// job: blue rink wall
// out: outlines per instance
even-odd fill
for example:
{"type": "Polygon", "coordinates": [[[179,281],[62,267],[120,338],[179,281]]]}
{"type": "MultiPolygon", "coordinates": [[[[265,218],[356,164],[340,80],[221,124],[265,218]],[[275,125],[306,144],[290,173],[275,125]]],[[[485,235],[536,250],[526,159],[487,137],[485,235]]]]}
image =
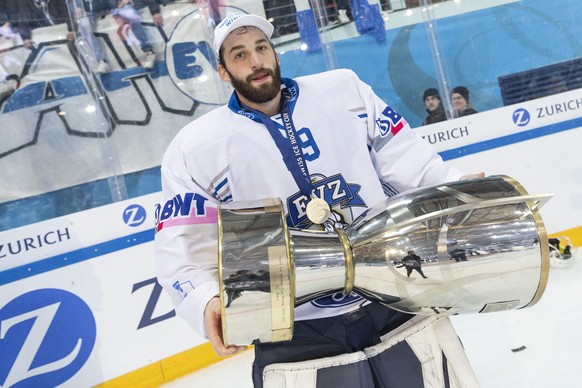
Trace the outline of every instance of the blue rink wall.
{"type": "MultiPolygon", "coordinates": [[[[159,196],[159,160],[167,139],[157,132],[167,131],[164,120],[155,120],[161,112],[181,118],[170,123],[185,123],[196,117],[176,113],[190,110],[192,103],[172,94],[163,95],[168,83],[168,61],[161,60],[155,77],[133,68],[119,68],[112,76],[124,87],[118,90],[108,83],[115,99],[134,98],[142,92],[144,105],[135,104],[132,110],[116,112],[119,120],[107,146],[117,147],[121,153],[135,151],[128,142],[148,138],[155,144],[141,150],[155,161],[121,168],[128,199],[113,201],[110,181],[102,177],[0,204],[0,386],[22,383],[34,386],[131,386],[152,387],[217,361],[207,341],[197,335],[176,317],[170,302],[155,280],[153,210],[159,196]],[[165,105],[154,106],[156,90],[165,105]],[[134,124],[148,118],[148,108],[152,121],[147,125],[134,124]],[[137,79],[120,77],[132,73],[137,79]]],[[[553,197],[540,212],[550,235],[568,235],[576,246],[582,245],[582,165],[578,157],[582,140],[582,88],[503,108],[496,77],[579,57],[582,8],[578,1],[565,1],[560,8],[550,1],[530,0],[437,20],[452,85],[463,84],[471,90],[471,100],[481,113],[424,127],[418,127],[423,115],[422,90],[437,84],[423,24],[387,30],[387,41],[379,44],[372,35],[334,42],[340,66],[354,69],[380,96],[394,106],[441,155],[446,162],[466,172],[507,175],[519,181],[531,194],[554,193],[553,197]]],[[[323,56],[293,50],[281,55],[283,74],[292,77],[323,70],[323,56]]],[[[3,170],[12,169],[25,158],[16,153],[0,160],[3,170]]],[[[86,153],[88,140],[67,139],[70,147],[86,153]]],[[[61,155],[68,150],[64,145],[49,144],[61,155]]],[[[43,163],[37,170],[56,168],[52,161],[43,163]]],[[[28,157],[39,155],[38,148],[30,147],[28,157]]],[[[196,109],[209,110],[213,105],[207,102],[196,109]]],[[[168,18],[168,23],[181,24],[168,18]]]]}
{"type": "MultiPolygon", "coordinates": [[[[471,104],[479,111],[485,111],[503,106],[497,77],[563,61],[582,55],[582,44],[577,37],[582,33],[579,21],[582,17],[582,6],[573,0],[559,7],[542,0],[529,0],[439,19],[437,25],[451,86],[462,85],[469,87],[471,104]]],[[[360,78],[372,86],[378,95],[400,112],[413,127],[419,126],[425,114],[421,94],[427,87],[438,87],[424,23],[391,29],[388,21],[387,40],[379,44],[371,34],[334,42],[339,66],[355,70],[360,78]]],[[[29,223],[112,202],[110,182],[107,178],[90,180],[74,185],[61,184],[62,188],[48,192],[12,200],[0,204],[0,231],[29,223]]],[[[130,166],[133,172],[122,172],[128,198],[155,192],[160,189],[158,165],[165,142],[151,154],[147,162],[130,166]]],[[[280,55],[284,77],[293,77],[325,70],[322,53],[305,53],[299,50],[291,50],[280,55]]],[[[106,90],[116,90],[131,85],[126,80],[145,76],[129,68],[114,72],[103,80],[106,90]]],[[[152,75],[154,81],[160,82],[168,76],[168,61],[161,61],[152,75]]],[[[164,121],[176,126],[170,134],[189,121],[189,116],[182,115],[180,120],[164,121]]],[[[211,109],[213,105],[201,103],[190,120],[201,112],[211,109]]],[[[119,120],[116,131],[132,120],[119,120]]],[[[129,95],[128,98],[139,98],[143,91],[137,90],[139,94],[129,95]]],[[[156,124],[148,121],[146,128],[156,124]]],[[[11,106],[8,100],[4,109],[11,106]]],[[[161,140],[167,142],[171,136],[161,140]]],[[[140,118],[132,118],[134,123],[140,118]]]]}
{"type": "MultiPolygon", "coordinates": [[[[523,1],[436,20],[442,46],[442,57],[450,79],[451,86],[464,85],[469,89],[471,103],[479,112],[503,106],[497,77],[536,68],[582,56],[582,42],[579,38],[582,31],[579,21],[582,17],[582,4],[568,1],[560,5],[544,0],[523,1]]],[[[422,94],[425,89],[438,86],[425,25],[421,23],[390,30],[390,22],[387,22],[387,38],[385,42],[378,43],[373,36],[367,35],[334,43],[340,66],[355,70],[363,81],[371,85],[379,96],[398,110],[413,127],[420,125],[425,115],[422,94]]],[[[323,70],[319,53],[307,56],[298,50],[281,55],[283,74],[291,77],[323,70]]]]}

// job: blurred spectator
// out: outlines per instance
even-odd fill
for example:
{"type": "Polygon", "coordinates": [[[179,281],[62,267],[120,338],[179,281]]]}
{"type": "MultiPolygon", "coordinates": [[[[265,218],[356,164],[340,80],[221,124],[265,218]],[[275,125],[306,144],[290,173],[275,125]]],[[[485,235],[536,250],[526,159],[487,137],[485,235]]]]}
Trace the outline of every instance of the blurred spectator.
{"type": "Polygon", "coordinates": [[[116,8],[112,10],[112,14],[122,27],[129,26],[144,53],[145,57],[140,60],[143,67],[147,69],[153,69],[156,58],[152,45],[141,23],[142,19],[137,10],[148,6],[154,23],[158,27],[163,27],[163,18],[161,12],[160,5],[165,3],[161,0],[120,0],[116,8]]]}
{"type": "Polygon", "coordinates": [[[9,77],[8,70],[5,69],[13,59],[11,57],[9,51],[11,47],[23,44],[19,34],[13,30],[12,25],[6,11],[2,8],[0,11],[0,104],[3,99],[13,93],[16,88],[17,83],[16,80],[8,78],[9,77]]]}
{"type": "MultiPolygon", "coordinates": [[[[23,45],[28,48],[34,49],[34,43],[32,40],[32,30],[36,28],[45,27],[66,23],[69,31],[73,30],[68,11],[66,0],[57,1],[43,0],[5,0],[4,4],[6,16],[10,19],[12,26],[20,35],[23,41],[23,45]]],[[[72,40],[73,33],[68,37],[72,40]]]]}
{"type": "Polygon", "coordinates": [[[101,19],[107,15],[112,8],[116,7],[117,0],[74,0],[71,7],[71,14],[81,36],[87,41],[95,56],[96,64],[96,71],[102,74],[109,71],[110,67],[107,61],[105,52],[95,36],[94,32],[96,23],[101,19]]]}
{"type": "Polygon", "coordinates": [[[138,10],[143,8],[147,6],[152,16],[153,23],[158,27],[163,27],[163,16],[161,10],[161,6],[166,4],[169,1],[163,0],[121,0],[120,3],[132,3],[134,7],[138,10]]]}
{"type": "Polygon", "coordinates": [[[5,24],[10,22],[10,18],[9,18],[4,6],[3,4],[1,7],[0,5],[0,26],[2,26],[5,24]]]}
{"type": "Polygon", "coordinates": [[[22,41],[18,32],[13,29],[11,22],[4,18],[0,17],[0,49],[4,48],[7,45],[11,47],[18,44],[22,44],[22,41]]]}
{"type": "Polygon", "coordinates": [[[428,113],[423,122],[422,125],[426,125],[447,120],[445,110],[442,104],[442,101],[438,90],[434,88],[429,88],[424,91],[423,95],[423,99],[427,113],[428,113]]]}
{"type": "Polygon", "coordinates": [[[222,4],[221,0],[190,0],[191,3],[197,3],[200,12],[203,18],[207,23],[208,27],[213,30],[215,26],[219,24],[223,17],[222,12],[222,4]]]}
{"type": "Polygon", "coordinates": [[[338,10],[338,18],[340,23],[345,24],[343,23],[348,23],[352,20],[352,16],[350,6],[350,0],[337,0],[336,2],[338,10]]]}
{"type": "Polygon", "coordinates": [[[460,117],[470,115],[478,112],[471,107],[469,100],[469,92],[467,88],[463,86],[458,86],[453,89],[451,95],[451,102],[453,106],[455,113],[455,117],[460,117]]]}
{"type": "Polygon", "coordinates": [[[285,0],[264,0],[263,3],[267,19],[271,20],[275,28],[273,35],[273,37],[278,37],[293,33],[298,32],[298,26],[296,16],[296,8],[293,1],[285,0]]]}

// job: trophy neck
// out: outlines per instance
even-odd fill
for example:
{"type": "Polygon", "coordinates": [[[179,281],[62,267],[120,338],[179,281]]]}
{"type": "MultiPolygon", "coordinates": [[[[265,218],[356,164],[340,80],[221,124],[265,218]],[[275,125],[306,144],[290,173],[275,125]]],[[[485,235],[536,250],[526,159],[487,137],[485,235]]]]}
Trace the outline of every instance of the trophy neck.
{"type": "MultiPolygon", "coordinates": [[[[294,263],[295,283],[295,306],[322,296],[337,292],[346,290],[346,280],[348,272],[354,273],[351,265],[346,266],[346,248],[345,244],[347,240],[340,237],[343,230],[338,233],[293,229],[289,229],[290,234],[292,262],[294,263]]],[[[349,241],[347,246],[349,250],[349,241]]]]}

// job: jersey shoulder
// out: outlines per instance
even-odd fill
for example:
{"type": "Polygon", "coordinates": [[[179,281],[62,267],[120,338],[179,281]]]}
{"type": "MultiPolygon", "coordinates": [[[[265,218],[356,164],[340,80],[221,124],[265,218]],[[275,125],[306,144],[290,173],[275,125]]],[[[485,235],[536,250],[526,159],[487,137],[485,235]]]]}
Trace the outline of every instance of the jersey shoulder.
{"type": "Polygon", "coordinates": [[[337,69],[316,74],[295,78],[299,88],[300,98],[308,95],[313,99],[317,100],[323,98],[335,100],[339,97],[344,96],[350,96],[354,98],[360,94],[359,91],[363,86],[365,89],[365,84],[360,80],[354,71],[347,69],[337,69]]]}
{"type": "Polygon", "coordinates": [[[310,75],[304,76],[299,77],[295,79],[298,84],[303,83],[333,82],[338,82],[352,80],[359,80],[359,78],[353,70],[349,69],[337,69],[310,75]]]}

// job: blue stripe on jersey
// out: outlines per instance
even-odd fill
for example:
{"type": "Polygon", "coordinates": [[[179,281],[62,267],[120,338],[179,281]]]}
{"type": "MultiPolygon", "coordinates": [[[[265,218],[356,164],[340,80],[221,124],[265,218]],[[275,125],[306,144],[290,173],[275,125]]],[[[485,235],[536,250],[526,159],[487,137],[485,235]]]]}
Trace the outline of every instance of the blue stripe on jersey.
{"type": "Polygon", "coordinates": [[[362,113],[364,114],[359,114],[358,117],[361,118],[367,118],[368,116],[368,114],[366,113],[362,113]]]}
{"type": "Polygon", "coordinates": [[[384,182],[381,182],[382,187],[384,192],[387,197],[391,197],[398,194],[399,193],[398,190],[397,190],[388,183],[384,182]]]}
{"type": "Polygon", "coordinates": [[[220,182],[216,187],[215,185],[215,190],[213,191],[213,195],[217,196],[218,195],[218,191],[222,188],[228,183],[228,179],[226,178],[220,182]]]}

